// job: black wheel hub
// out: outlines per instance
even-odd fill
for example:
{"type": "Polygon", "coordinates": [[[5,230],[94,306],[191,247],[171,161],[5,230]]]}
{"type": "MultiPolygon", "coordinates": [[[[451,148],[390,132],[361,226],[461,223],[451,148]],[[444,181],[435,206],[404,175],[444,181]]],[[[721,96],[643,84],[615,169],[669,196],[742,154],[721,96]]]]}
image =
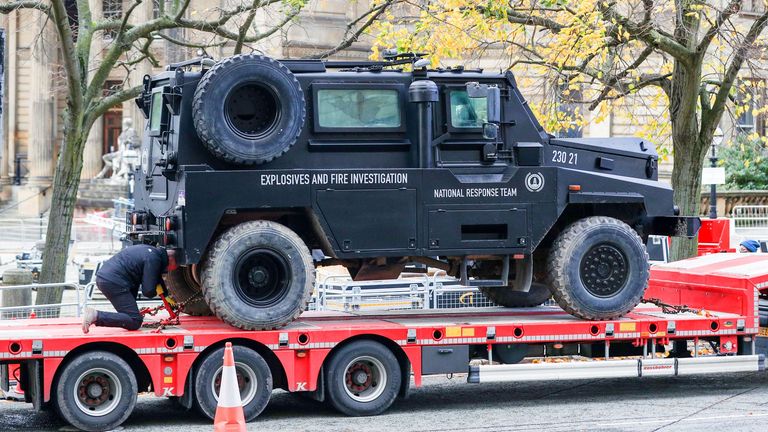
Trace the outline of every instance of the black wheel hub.
{"type": "Polygon", "coordinates": [[[600,244],[590,249],[583,257],[580,264],[580,274],[581,280],[588,292],[598,297],[611,297],[619,293],[626,285],[629,275],[629,267],[626,256],[617,248],[610,244],[600,244]]]}
{"type": "Polygon", "coordinates": [[[225,102],[225,117],[232,128],[246,138],[256,138],[267,133],[277,121],[279,114],[279,106],[278,101],[273,92],[268,88],[256,83],[249,83],[240,86],[230,92],[225,102]]]}
{"type": "Polygon", "coordinates": [[[345,380],[348,387],[351,390],[358,393],[364,391],[373,384],[372,379],[373,374],[369,366],[362,363],[355,363],[348,371],[345,380]]]}
{"type": "Polygon", "coordinates": [[[77,395],[81,402],[86,406],[90,408],[97,407],[111,399],[110,396],[111,391],[109,382],[105,377],[98,375],[89,375],[83,379],[78,387],[77,395]]]}
{"type": "Polygon", "coordinates": [[[234,278],[234,286],[237,294],[244,302],[257,307],[269,307],[279,302],[286,294],[290,281],[290,267],[286,258],[276,251],[265,249],[253,249],[243,254],[235,265],[234,278]]]}

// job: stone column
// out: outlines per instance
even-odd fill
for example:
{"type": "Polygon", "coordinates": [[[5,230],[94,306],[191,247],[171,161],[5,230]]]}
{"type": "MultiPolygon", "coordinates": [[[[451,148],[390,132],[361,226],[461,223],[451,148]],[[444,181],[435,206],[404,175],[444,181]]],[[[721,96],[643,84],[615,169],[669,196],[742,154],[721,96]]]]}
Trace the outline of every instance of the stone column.
{"type": "MultiPolygon", "coordinates": [[[[56,43],[50,22],[42,31],[33,48],[32,58],[30,98],[30,126],[29,145],[27,154],[28,184],[19,191],[19,212],[25,216],[38,216],[50,207],[51,188],[54,166],[53,149],[55,133],[54,127],[55,105],[55,100],[53,92],[52,72],[56,61],[56,43]]],[[[42,23],[46,22],[41,13],[35,12],[36,22],[42,23]]]]}
{"type": "Polygon", "coordinates": [[[83,161],[83,167],[81,173],[81,180],[89,180],[94,178],[103,167],[103,162],[102,158],[103,152],[103,118],[99,117],[94,123],[90,131],[84,148],[83,161]]]}
{"type": "Polygon", "coordinates": [[[16,86],[17,24],[18,15],[15,10],[0,21],[4,21],[3,26],[6,30],[6,60],[3,81],[2,107],[3,111],[3,121],[1,137],[5,138],[0,161],[0,201],[8,201],[11,197],[11,188],[12,180],[10,176],[10,170],[14,153],[16,129],[16,86]]]}

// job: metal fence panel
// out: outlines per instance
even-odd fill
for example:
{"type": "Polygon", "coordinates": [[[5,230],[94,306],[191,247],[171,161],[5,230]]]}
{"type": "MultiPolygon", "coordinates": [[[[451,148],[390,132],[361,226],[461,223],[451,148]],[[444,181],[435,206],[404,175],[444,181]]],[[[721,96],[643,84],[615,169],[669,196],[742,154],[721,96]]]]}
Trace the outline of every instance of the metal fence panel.
{"type": "Polygon", "coordinates": [[[77,317],[81,316],[84,302],[83,287],[75,283],[52,283],[50,284],[41,284],[6,286],[0,286],[0,295],[11,290],[33,290],[32,305],[18,306],[0,307],[0,319],[7,319],[44,318],[67,317],[77,317]],[[39,289],[48,287],[65,287],[64,300],[62,303],[38,305],[34,304],[36,295],[39,289]]]}
{"type": "Polygon", "coordinates": [[[750,206],[734,206],[732,215],[734,226],[734,233],[738,238],[745,239],[765,240],[768,239],[768,206],[762,205],[752,205],[750,206]]]}

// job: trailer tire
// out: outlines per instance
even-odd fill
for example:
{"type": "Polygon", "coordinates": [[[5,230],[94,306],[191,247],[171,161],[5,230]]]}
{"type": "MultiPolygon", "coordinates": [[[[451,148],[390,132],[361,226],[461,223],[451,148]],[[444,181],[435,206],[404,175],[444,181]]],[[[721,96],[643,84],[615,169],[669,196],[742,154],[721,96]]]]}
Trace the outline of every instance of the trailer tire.
{"type": "Polygon", "coordinates": [[[78,355],[64,366],[55,386],[54,405],[58,414],[71,425],[85,431],[101,431],[115,429],[130,416],[135,406],[138,392],[137,380],[133,371],[126,361],[115,354],[103,351],[94,351],[78,355]]]}
{"type": "Polygon", "coordinates": [[[223,233],[211,246],[203,261],[202,282],[203,292],[207,303],[216,316],[231,325],[245,330],[272,329],[284,326],[298,317],[307,308],[315,278],[315,269],[309,249],[298,235],[283,225],[269,221],[251,221],[236,226],[223,233]]]}
{"type": "Polygon", "coordinates": [[[282,155],[296,142],[305,122],[306,110],[303,92],[297,79],[285,65],[271,58],[255,54],[243,54],[223,59],[207,71],[197,86],[193,99],[192,114],[196,130],[203,143],[216,157],[229,162],[248,165],[266,163],[282,155]]]}
{"type": "Polygon", "coordinates": [[[649,263],[644,244],[636,232],[624,222],[610,217],[596,216],[582,219],[568,226],[553,243],[547,266],[553,297],[565,311],[577,317],[592,320],[606,320],[620,317],[631,311],[641,300],[646,288],[649,276],[649,263]]]}
{"type": "Polygon", "coordinates": [[[531,307],[540,305],[547,301],[552,295],[550,288],[546,285],[541,283],[533,282],[528,292],[516,291],[509,287],[503,287],[481,286],[477,288],[490,300],[497,305],[510,308],[531,307]]]}
{"type": "Polygon", "coordinates": [[[391,406],[399,393],[402,380],[400,366],[395,356],[390,349],[380,343],[373,341],[354,341],[336,351],[328,361],[326,371],[327,396],[331,404],[341,413],[351,416],[368,416],[380,414],[391,406]]]}
{"type": "MultiPolygon", "coordinates": [[[[245,420],[249,422],[253,420],[263,411],[270,399],[273,388],[272,372],[263,357],[253,350],[243,346],[233,345],[233,351],[238,381],[245,420]]],[[[214,419],[218,402],[217,387],[220,383],[223,361],[224,349],[223,347],[210,352],[200,364],[196,372],[194,389],[195,395],[195,407],[203,415],[209,418],[214,419]]]]}
{"type": "Polygon", "coordinates": [[[165,277],[165,281],[169,292],[173,299],[177,302],[185,302],[183,312],[193,316],[209,316],[213,314],[205,301],[200,285],[195,280],[192,274],[193,268],[190,266],[184,266],[172,271],[169,271],[165,277]]]}

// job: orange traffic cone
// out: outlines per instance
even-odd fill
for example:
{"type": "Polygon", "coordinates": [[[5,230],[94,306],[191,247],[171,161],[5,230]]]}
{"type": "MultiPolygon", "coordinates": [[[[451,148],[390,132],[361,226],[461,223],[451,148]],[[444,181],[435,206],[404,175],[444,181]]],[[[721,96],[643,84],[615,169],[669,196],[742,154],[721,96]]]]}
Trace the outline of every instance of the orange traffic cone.
{"type": "Polygon", "coordinates": [[[224,351],[222,375],[217,408],[214,420],[214,432],[246,432],[246,426],[242,404],[240,396],[236,373],[233,351],[231,342],[227,342],[224,351]]]}

